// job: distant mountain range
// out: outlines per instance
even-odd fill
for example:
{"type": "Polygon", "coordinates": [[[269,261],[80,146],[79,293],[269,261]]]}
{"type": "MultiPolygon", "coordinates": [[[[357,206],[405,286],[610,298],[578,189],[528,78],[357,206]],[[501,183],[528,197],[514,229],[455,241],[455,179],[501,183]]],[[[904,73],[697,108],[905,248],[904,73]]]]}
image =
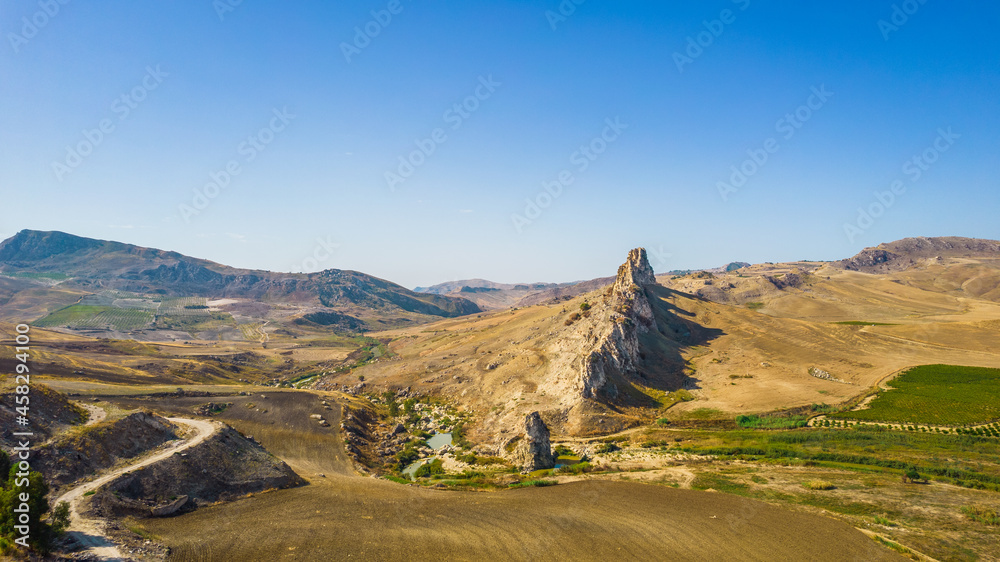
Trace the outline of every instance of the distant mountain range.
{"type": "MultiPolygon", "coordinates": [[[[286,329],[357,332],[392,328],[493,310],[563,301],[611,285],[614,276],[570,283],[543,283],[503,284],[480,279],[454,281],[410,290],[389,281],[355,271],[332,269],[314,273],[284,273],[236,268],[174,252],[53,232],[25,230],[0,243],[0,320],[39,321],[44,325],[105,337],[139,334],[154,338],[173,330],[172,338],[201,337],[266,339],[265,330],[286,329]],[[202,299],[183,303],[182,299],[202,299]]],[[[850,258],[829,264],[840,269],[879,274],[902,271],[928,260],[971,257],[1000,260],[1000,242],[957,237],[908,238],[866,249],[850,258]]],[[[800,277],[772,278],[760,287],[742,286],[759,276],[758,267],[744,262],[734,262],[715,269],[670,272],[660,277],[662,283],[692,274],[708,277],[688,289],[712,300],[741,302],[763,291],[787,285],[800,277]],[[733,277],[732,288],[711,284],[711,275],[737,271],[747,274],[733,277]]],[[[981,292],[988,293],[994,288],[984,286],[981,292]]]]}
{"type": "Polygon", "coordinates": [[[312,303],[326,307],[352,307],[388,311],[395,309],[424,315],[452,317],[481,312],[477,305],[466,299],[411,291],[399,285],[359,272],[333,269],[307,274],[281,273],[235,268],[177,253],[116,242],[91,239],[60,232],[24,230],[0,244],[0,274],[21,278],[59,280],[62,287],[90,291],[111,289],[145,294],[247,299],[272,302],[312,303]]]}
{"type": "Polygon", "coordinates": [[[518,306],[528,306],[554,300],[568,298],[600,288],[614,282],[614,276],[592,280],[563,283],[545,283],[541,282],[513,284],[504,284],[481,279],[462,280],[443,283],[429,287],[416,287],[417,292],[469,299],[484,309],[497,309],[518,306]]]}

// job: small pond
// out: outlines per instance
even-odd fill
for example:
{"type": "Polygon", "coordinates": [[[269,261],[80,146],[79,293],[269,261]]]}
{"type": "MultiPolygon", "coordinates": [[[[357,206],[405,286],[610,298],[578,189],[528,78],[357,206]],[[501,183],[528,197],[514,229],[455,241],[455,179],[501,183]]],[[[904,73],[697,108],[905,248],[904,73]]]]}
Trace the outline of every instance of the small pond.
{"type": "Polygon", "coordinates": [[[437,450],[441,448],[452,444],[452,433],[438,433],[427,439],[428,448],[429,447],[434,450],[437,450]]]}
{"type": "MultiPolygon", "coordinates": [[[[433,450],[437,451],[444,447],[452,444],[452,433],[438,433],[427,439],[427,446],[433,450]]],[[[410,464],[403,470],[403,474],[411,480],[414,480],[415,473],[420,467],[429,462],[433,461],[437,457],[430,457],[418,460],[410,464]]]]}

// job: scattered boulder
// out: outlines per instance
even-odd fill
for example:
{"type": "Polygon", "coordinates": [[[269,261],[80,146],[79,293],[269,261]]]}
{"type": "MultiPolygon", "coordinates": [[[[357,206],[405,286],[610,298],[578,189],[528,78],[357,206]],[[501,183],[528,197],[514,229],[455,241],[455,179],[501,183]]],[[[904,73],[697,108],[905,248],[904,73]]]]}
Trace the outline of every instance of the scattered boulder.
{"type": "Polygon", "coordinates": [[[835,377],[828,372],[818,368],[814,367],[810,367],[808,371],[811,376],[824,380],[832,381],[833,382],[846,383],[846,381],[835,377]]]}

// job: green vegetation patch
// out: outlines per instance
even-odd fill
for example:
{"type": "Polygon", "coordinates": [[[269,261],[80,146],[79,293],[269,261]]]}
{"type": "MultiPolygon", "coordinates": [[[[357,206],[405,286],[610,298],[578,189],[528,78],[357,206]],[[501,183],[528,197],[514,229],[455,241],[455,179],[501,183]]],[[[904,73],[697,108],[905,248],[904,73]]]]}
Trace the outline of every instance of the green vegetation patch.
{"type": "Polygon", "coordinates": [[[968,518],[972,520],[986,525],[995,526],[1000,526],[1000,518],[996,510],[983,506],[963,506],[961,509],[962,513],[968,518]]]}
{"type": "Polygon", "coordinates": [[[697,475],[691,484],[691,488],[697,490],[706,490],[710,489],[726,493],[730,493],[738,495],[746,495],[749,489],[749,485],[744,483],[737,482],[725,475],[716,473],[702,473],[697,475]]]}
{"type": "Polygon", "coordinates": [[[523,482],[515,483],[508,485],[509,488],[538,487],[543,487],[556,485],[558,482],[554,480],[535,479],[523,482]]]}
{"type": "Polygon", "coordinates": [[[832,323],[838,325],[859,326],[894,326],[899,324],[864,321],[856,321],[846,321],[834,322],[832,323]]]}
{"type": "Polygon", "coordinates": [[[968,435],[952,435],[900,432],[870,427],[847,430],[809,429],[768,432],[741,430],[703,434],[678,450],[686,453],[786,465],[817,466],[871,473],[883,473],[898,478],[914,470],[919,480],[930,479],[969,488],[1000,491],[1000,470],[994,460],[1000,453],[1000,445],[995,439],[968,435]]]}
{"type": "Polygon", "coordinates": [[[98,315],[113,308],[109,306],[85,305],[76,304],[58,310],[41,319],[34,322],[34,325],[40,327],[53,327],[84,324],[91,322],[98,315]]]}
{"type": "Polygon", "coordinates": [[[808,417],[802,415],[777,417],[779,416],[739,415],[735,420],[738,426],[750,429],[791,429],[803,427],[807,424],[808,417]]]}
{"type": "Polygon", "coordinates": [[[942,425],[960,425],[981,423],[1000,418],[1000,369],[946,365],[926,365],[909,369],[891,381],[892,390],[882,392],[872,401],[867,409],[832,414],[828,417],[884,422],[942,425]]]}
{"type": "Polygon", "coordinates": [[[139,329],[147,326],[155,319],[151,312],[138,308],[120,308],[112,306],[102,305],[75,304],[56,311],[41,319],[34,322],[34,325],[42,327],[101,328],[109,328],[124,331],[139,329]]]}

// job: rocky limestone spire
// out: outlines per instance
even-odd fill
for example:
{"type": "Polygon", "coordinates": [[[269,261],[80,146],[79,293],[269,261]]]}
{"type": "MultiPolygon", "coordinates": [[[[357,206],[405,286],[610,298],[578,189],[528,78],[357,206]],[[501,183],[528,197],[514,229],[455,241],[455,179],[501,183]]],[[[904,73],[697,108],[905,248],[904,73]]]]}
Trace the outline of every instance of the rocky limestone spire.
{"type": "Polygon", "coordinates": [[[537,411],[526,415],[524,426],[524,435],[512,453],[512,462],[526,470],[531,471],[552,468],[555,464],[550,442],[550,432],[537,411]]]}
{"type": "Polygon", "coordinates": [[[626,262],[619,268],[616,281],[605,298],[607,314],[601,318],[594,347],[583,358],[579,387],[583,398],[595,399],[602,395],[609,398],[617,397],[618,389],[611,379],[611,375],[626,376],[635,373],[640,357],[639,334],[656,329],[656,319],[646,293],[646,287],[656,283],[653,271],[647,260],[645,249],[635,248],[629,252],[626,262]]]}
{"type": "Polygon", "coordinates": [[[624,293],[633,285],[641,287],[655,283],[654,271],[649,264],[645,248],[640,247],[631,250],[628,255],[626,262],[619,267],[616,280],[613,289],[616,293],[624,293]]]}

